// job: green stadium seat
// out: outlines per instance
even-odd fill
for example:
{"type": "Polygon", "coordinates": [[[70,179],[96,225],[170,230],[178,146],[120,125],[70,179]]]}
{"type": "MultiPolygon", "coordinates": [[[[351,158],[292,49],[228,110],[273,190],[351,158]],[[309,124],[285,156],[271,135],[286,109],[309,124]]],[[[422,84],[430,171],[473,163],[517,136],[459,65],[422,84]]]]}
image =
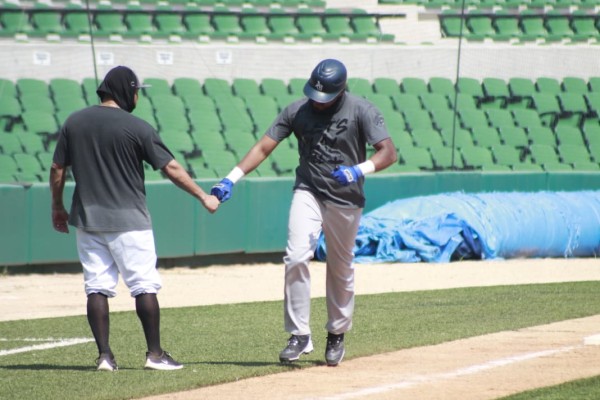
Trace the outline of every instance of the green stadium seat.
{"type": "Polygon", "coordinates": [[[13,36],[17,34],[21,34],[28,35],[34,30],[29,20],[29,14],[20,8],[10,9],[10,4],[5,3],[6,8],[3,9],[0,13],[0,36],[13,36]]]}
{"type": "Polygon", "coordinates": [[[588,113],[588,106],[584,94],[572,92],[559,93],[558,98],[561,111],[559,118],[558,124],[561,125],[565,124],[569,126],[574,126],[579,127],[583,119],[588,113]]]}
{"type": "Polygon", "coordinates": [[[298,36],[300,32],[295,23],[294,17],[287,14],[285,10],[281,8],[270,8],[270,15],[268,16],[267,23],[271,31],[269,38],[270,37],[277,40],[291,41],[298,36]]]}
{"type": "Polygon", "coordinates": [[[353,36],[356,39],[365,39],[368,41],[372,39],[379,41],[394,41],[394,35],[392,34],[383,33],[378,25],[377,21],[373,17],[366,15],[366,11],[361,9],[355,9],[351,11],[354,14],[351,18],[351,23],[355,32],[353,36]]]}
{"type": "Polygon", "coordinates": [[[489,125],[496,128],[509,127],[515,126],[515,123],[513,119],[513,115],[510,110],[506,109],[496,109],[495,108],[491,109],[485,110],[485,113],[489,122],[489,125]]]}
{"type": "Polygon", "coordinates": [[[111,12],[107,10],[102,10],[106,12],[104,12],[95,14],[94,22],[98,29],[95,34],[101,36],[109,37],[113,35],[118,35],[122,36],[126,35],[128,31],[128,27],[125,25],[122,14],[118,12],[111,12]]]}
{"type": "Polygon", "coordinates": [[[96,81],[96,78],[84,78],[82,81],[82,87],[85,99],[88,105],[99,104],[100,100],[96,92],[97,88],[102,80],[96,81]]]}
{"type": "Polygon", "coordinates": [[[22,111],[21,104],[17,98],[9,95],[0,94],[0,117],[7,118],[11,124],[21,115],[22,111]]]}
{"type": "Polygon", "coordinates": [[[558,153],[560,157],[562,163],[566,163],[572,165],[578,162],[588,163],[592,161],[586,145],[568,144],[559,144],[557,147],[558,153]]]}
{"type": "Polygon", "coordinates": [[[534,10],[524,10],[520,12],[520,24],[522,32],[521,40],[526,40],[530,41],[535,40],[545,40],[548,36],[548,32],[545,27],[544,16],[538,12],[534,10]]]}
{"type": "Polygon", "coordinates": [[[289,95],[287,84],[281,79],[273,78],[262,78],[260,85],[261,92],[266,95],[276,98],[283,95],[289,95]]]}
{"type": "MultiPolygon", "coordinates": [[[[496,31],[492,23],[492,17],[484,15],[476,15],[480,12],[476,9],[475,12],[471,13],[467,16],[466,25],[468,29],[468,35],[464,35],[471,40],[476,40],[493,39],[496,35],[496,31]]],[[[467,31],[463,27],[463,34],[467,34],[467,31]]]]}
{"type": "Polygon", "coordinates": [[[218,78],[206,78],[203,85],[204,91],[206,94],[214,99],[214,98],[224,94],[228,94],[231,95],[232,91],[229,82],[224,79],[218,78]]]}
{"type": "Polygon", "coordinates": [[[394,78],[384,77],[378,77],[373,79],[373,88],[375,93],[384,94],[390,96],[394,96],[400,94],[400,90],[398,82],[394,78]]]}
{"type": "Polygon", "coordinates": [[[193,39],[199,39],[204,37],[209,38],[215,35],[215,29],[211,22],[211,18],[209,14],[193,13],[195,14],[184,14],[183,19],[183,23],[187,30],[185,37],[193,39]]]}
{"type": "Polygon", "coordinates": [[[278,146],[273,152],[270,157],[274,164],[274,168],[280,176],[290,175],[294,172],[296,168],[299,164],[299,156],[297,151],[287,146],[278,146]]]}
{"type": "Polygon", "coordinates": [[[175,129],[165,129],[160,132],[161,138],[167,147],[173,152],[179,153],[185,156],[194,154],[198,150],[194,141],[191,135],[187,131],[183,131],[175,129]]]}
{"type": "Polygon", "coordinates": [[[457,169],[463,169],[464,167],[463,161],[461,157],[460,152],[457,147],[453,148],[448,146],[442,147],[434,147],[429,150],[434,163],[434,169],[440,170],[457,169]]]}
{"type": "Polygon", "coordinates": [[[405,165],[409,165],[421,169],[430,170],[434,169],[433,161],[430,153],[428,149],[424,148],[416,147],[410,148],[402,148],[398,149],[401,158],[405,165]]]}
{"type": "Polygon", "coordinates": [[[513,171],[522,172],[543,172],[544,170],[542,166],[540,165],[528,162],[524,162],[524,163],[514,165],[511,167],[513,171]]]}
{"type": "Polygon", "coordinates": [[[245,130],[252,132],[254,131],[254,125],[252,120],[246,109],[246,103],[240,98],[232,96],[228,97],[223,97],[215,99],[219,113],[222,125],[225,130],[234,130],[238,129],[245,130]]]}
{"type": "Polygon", "coordinates": [[[235,153],[240,160],[250,149],[256,142],[257,140],[254,135],[247,131],[241,130],[226,130],[224,133],[225,140],[229,149],[235,153]]]}
{"type": "Polygon", "coordinates": [[[443,147],[444,143],[441,137],[437,130],[432,129],[422,128],[419,128],[412,130],[412,137],[414,142],[417,147],[427,148],[438,147],[443,147]]]}
{"type": "Polygon", "coordinates": [[[257,96],[261,94],[259,85],[254,79],[248,78],[234,78],[231,86],[234,94],[239,97],[253,96],[257,96]]]}
{"type": "Polygon", "coordinates": [[[76,97],[83,97],[83,93],[81,85],[78,81],[72,79],[66,78],[52,78],[49,82],[49,88],[53,98],[58,97],[65,97],[69,96],[76,97]]]}
{"type": "Polygon", "coordinates": [[[7,183],[13,182],[16,180],[16,176],[19,172],[18,166],[15,160],[10,155],[4,154],[0,154],[0,182],[7,183]]]}
{"type": "Polygon", "coordinates": [[[225,14],[213,14],[212,19],[212,23],[215,28],[214,36],[221,38],[238,37],[243,34],[244,31],[239,22],[239,17],[235,14],[229,12],[229,8],[222,6],[215,6],[212,11],[223,12],[225,14]]]}
{"type": "Polygon", "coordinates": [[[87,104],[83,97],[62,96],[54,98],[54,104],[57,112],[63,112],[69,114],[75,111],[77,111],[87,107],[87,104]]]}
{"type": "Polygon", "coordinates": [[[90,23],[87,12],[80,6],[75,5],[75,3],[70,3],[64,15],[63,19],[64,29],[63,34],[68,37],[79,37],[83,35],[90,35],[90,23]]]}
{"type": "Polygon", "coordinates": [[[430,77],[428,83],[428,88],[431,93],[441,94],[447,97],[452,102],[454,98],[455,90],[454,84],[451,79],[443,77],[430,77]]]}
{"type": "Polygon", "coordinates": [[[573,169],[571,165],[560,162],[550,162],[546,163],[543,163],[542,166],[545,171],[551,172],[555,172],[566,171],[564,172],[572,171],[573,169]]]}
{"type": "Polygon", "coordinates": [[[561,88],[563,92],[582,94],[588,94],[588,88],[587,83],[584,79],[579,77],[567,76],[562,79],[561,88]]]}
{"type": "Polygon", "coordinates": [[[140,13],[131,11],[140,11],[144,9],[140,6],[134,5],[127,5],[126,11],[123,20],[127,28],[126,36],[131,37],[141,37],[145,35],[153,35],[157,32],[153,22],[153,18],[152,14],[146,12],[140,13]]]}
{"type": "Polygon", "coordinates": [[[597,39],[600,33],[596,25],[596,19],[594,15],[590,15],[584,10],[576,10],[572,12],[571,22],[570,26],[573,31],[572,40],[579,41],[586,41],[592,39],[597,39]]]}
{"type": "Polygon", "coordinates": [[[487,77],[482,79],[482,86],[485,96],[483,101],[486,106],[490,106],[496,108],[504,108],[507,104],[510,97],[510,93],[508,85],[503,79],[497,78],[487,77]]]}
{"type": "Polygon", "coordinates": [[[547,93],[537,93],[532,96],[532,105],[535,109],[540,117],[543,125],[553,127],[555,124],[561,111],[559,102],[557,96],[553,94],[547,93]]]}
{"type": "Polygon", "coordinates": [[[403,116],[408,130],[413,131],[417,129],[434,129],[433,122],[430,115],[426,110],[418,109],[411,109],[409,110],[403,110],[403,116]]]}
{"type": "Polygon", "coordinates": [[[185,37],[188,33],[183,21],[182,15],[166,12],[171,10],[171,6],[161,6],[159,5],[155,7],[156,13],[154,17],[154,23],[156,30],[153,34],[159,37],[167,37],[174,36],[185,37]]]}
{"type": "Polygon", "coordinates": [[[550,10],[545,13],[545,26],[548,32],[548,36],[547,39],[554,40],[570,39],[575,35],[570,25],[570,16],[564,14],[564,12],[560,10],[550,10]]]}
{"type": "Polygon", "coordinates": [[[600,92],[600,77],[590,77],[588,80],[588,87],[590,92],[600,92]]]}
{"type": "Polygon", "coordinates": [[[307,78],[291,78],[288,83],[288,89],[290,93],[296,96],[300,97],[304,97],[303,89],[307,81],[307,78]]]}
{"type": "Polygon", "coordinates": [[[500,40],[504,41],[517,40],[521,38],[521,30],[519,26],[519,20],[516,16],[505,9],[501,9],[494,12],[494,17],[492,21],[492,24],[495,29],[496,33],[493,40],[500,40]]]}
{"type": "Polygon", "coordinates": [[[363,97],[367,97],[373,94],[373,89],[370,81],[365,78],[352,77],[347,79],[347,84],[348,90],[352,93],[363,97]]]}
{"type": "Polygon", "coordinates": [[[51,98],[44,96],[40,96],[33,94],[20,95],[20,100],[24,111],[41,111],[51,113],[55,113],[55,107],[53,102],[51,98]]]}
{"type": "Polygon", "coordinates": [[[410,94],[415,95],[420,95],[425,94],[429,92],[427,85],[427,83],[424,79],[420,78],[410,77],[404,77],[400,82],[399,86],[402,93],[410,94]]]}
{"type": "Polygon", "coordinates": [[[412,136],[409,132],[404,129],[393,129],[389,131],[390,136],[392,139],[396,148],[397,149],[407,147],[414,147],[414,144],[412,136]]]}
{"type": "MultiPolygon", "coordinates": [[[[390,98],[393,102],[394,107],[399,111],[404,112],[407,110],[420,110],[423,108],[421,102],[417,94],[398,93],[394,95],[390,96],[384,94],[380,94],[377,96],[385,96],[385,98],[390,98]]],[[[369,99],[374,97],[373,95],[369,99]]]]}
{"type": "MultiPolygon", "coordinates": [[[[325,38],[327,35],[327,30],[324,26],[320,15],[314,14],[316,15],[299,15],[296,20],[296,25],[299,29],[300,33],[296,36],[300,39],[305,40],[312,40],[316,38],[325,38]]],[[[311,10],[304,10],[303,8],[302,12],[307,13],[314,12],[311,10]]]]}
{"type": "Polygon", "coordinates": [[[49,6],[43,3],[38,2],[30,13],[30,17],[32,25],[32,33],[40,36],[53,35],[51,34],[60,35],[63,33],[64,29],[61,19],[61,15],[58,10],[53,12],[51,11],[49,6]],[[35,11],[40,9],[45,9],[47,10],[44,12],[35,11]]]}
{"type": "Polygon", "coordinates": [[[222,131],[223,127],[220,118],[216,112],[210,112],[200,109],[195,108],[188,111],[188,117],[193,135],[199,145],[198,138],[210,133],[218,133],[222,131]]]}
{"type": "Polygon", "coordinates": [[[494,166],[494,160],[491,152],[488,148],[476,146],[467,147],[469,146],[460,148],[460,152],[462,156],[463,162],[465,167],[468,168],[480,169],[484,167],[494,166]]]}
{"type": "MultiPolygon", "coordinates": [[[[375,106],[385,115],[395,110],[394,102],[390,96],[383,94],[374,93],[367,96],[366,99],[375,106]]],[[[420,104],[416,107],[412,107],[411,109],[420,109],[420,104]]],[[[405,110],[399,109],[397,111],[403,111],[405,110]]]]}
{"type": "Polygon", "coordinates": [[[481,84],[478,80],[474,78],[464,77],[458,77],[456,87],[459,93],[467,94],[473,96],[477,103],[480,103],[483,99],[485,95],[482,88],[481,84]]]}
{"type": "Polygon", "coordinates": [[[132,114],[146,121],[156,129],[158,129],[158,125],[154,115],[154,111],[152,103],[149,98],[144,96],[140,96],[136,105],[136,107],[133,111],[132,114]]]}
{"type": "Polygon", "coordinates": [[[543,124],[537,111],[532,109],[513,109],[512,112],[515,125],[524,128],[530,129],[533,127],[541,127],[543,124]]]}
{"type": "Polygon", "coordinates": [[[450,128],[454,126],[455,122],[457,125],[459,122],[458,118],[454,111],[447,108],[436,108],[429,111],[434,127],[438,130],[448,127],[450,128]]]}
{"type": "Polygon", "coordinates": [[[196,78],[186,77],[177,77],[173,81],[172,89],[175,94],[185,100],[185,98],[192,96],[204,96],[204,93],[202,89],[202,84],[196,78]]]}
{"type": "Polygon", "coordinates": [[[464,21],[459,12],[455,10],[451,9],[445,9],[447,10],[442,10],[442,12],[438,14],[440,25],[441,32],[443,37],[458,37],[467,35],[468,29],[464,21]]]}
{"type": "Polygon", "coordinates": [[[600,117],[600,92],[590,92],[585,95],[586,100],[591,114],[591,116],[600,117]]]}
{"type": "Polygon", "coordinates": [[[16,87],[18,92],[20,96],[27,95],[33,95],[43,97],[49,97],[50,95],[48,84],[44,81],[40,79],[32,78],[19,78],[16,82],[16,87]]]}
{"type": "Polygon", "coordinates": [[[143,88],[143,95],[151,99],[156,96],[171,96],[173,92],[172,91],[171,86],[167,80],[168,79],[153,77],[144,78],[142,83],[150,85],[150,87],[143,88]]]}
{"type": "Polygon", "coordinates": [[[485,127],[489,126],[487,117],[484,111],[479,109],[464,109],[459,111],[460,121],[463,128],[471,130],[476,127],[485,127]]]}
{"type": "Polygon", "coordinates": [[[538,77],[535,82],[535,86],[538,92],[556,95],[562,92],[561,85],[558,79],[547,77],[538,77]]]}
{"type": "Polygon", "coordinates": [[[464,146],[471,146],[475,145],[474,139],[470,131],[460,128],[453,129],[452,127],[446,127],[439,130],[446,147],[454,147],[456,148],[464,146]]]}
{"type": "Polygon", "coordinates": [[[513,167],[512,166],[521,164],[524,160],[521,160],[521,150],[518,149],[511,145],[499,144],[490,147],[496,164],[513,167]]]}
{"type": "Polygon", "coordinates": [[[555,129],[555,134],[558,145],[563,145],[567,144],[574,145],[585,145],[584,138],[580,129],[574,127],[566,126],[557,126],[555,129]]]}
{"type": "Polygon", "coordinates": [[[16,85],[13,81],[8,79],[0,78],[0,97],[6,96],[15,98],[18,97],[18,93],[16,85]]]}
{"type": "Polygon", "coordinates": [[[472,136],[474,141],[477,146],[484,147],[490,147],[497,146],[502,144],[500,136],[497,129],[494,127],[477,127],[472,129],[472,136]]]}
{"type": "Polygon", "coordinates": [[[14,153],[13,156],[19,168],[19,173],[17,174],[19,181],[26,181],[39,182],[46,181],[47,176],[42,167],[38,159],[35,155],[26,153],[14,153]]]}
{"type": "Polygon", "coordinates": [[[509,108],[527,108],[531,105],[532,99],[533,94],[537,92],[534,82],[530,78],[514,77],[508,79],[508,86],[510,94],[509,103],[509,108]]]}
{"type": "Polygon", "coordinates": [[[366,39],[365,37],[355,36],[355,32],[351,25],[350,18],[346,16],[338,15],[329,15],[332,14],[340,14],[341,10],[334,8],[326,8],[323,14],[323,24],[327,31],[324,37],[327,39],[338,40],[343,38],[348,39],[366,39]]]}
{"type": "Polygon", "coordinates": [[[548,164],[560,164],[560,160],[556,152],[555,147],[547,145],[537,144],[533,144],[529,146],[529,150],[532,158],[535,163],[539,165],[548,164]]]}
{"type": "Polygon", "coordinates": [[[550,128],[542,126],[532,127],[528,128],[528,134],[529,140],[531,144],[542,144],[554,146],[556,145],[556,137],[554,133],[550,128]]]}
{"type": "Polygon", "coordinates": [[[434,110],[450,110],[450,104],[448,99],[445,95],[438,93],[424,93],[418,96],[420,100],[423,108],[431,112],[434,110]]]}
{"type": "Polygon", "coordinates": [[[402,113],[394,111],[395,110],[391,110],[386,113],[383,113],[385,119],[385,123],[389,131],[393,131],[395,130],[400,131],[404,131],[406,128],[406,122],[403,117],[402,113]]]}
{"type": "Polygon", "coordinates": [[[293,102],[301,99],[304,96],[299,96],[291,94],[287,94],[285,95],[275,96],[274,98],[278,105],[280,111],[283,111],[282,110],[293,102]]]}
{"type": "Polygon", "coordinates": [[[515,147],[525,147],[529,145],[529,139],[526,133],[525,129],[518,127],[503,127],[498,130],[499,134],[502,141],[505,144],[511,145],[515,147]]]}
{"type": "Polygon", "coordinates": [[[13,155],[15,153],[20,153],[24,150],[21,142],[19,139],[18,135],[11,133],[0,133],[0,149],[3,154],[13,155]]]}
{"type": "Polygon", "coordinates": [[[20,131],[18,133],[13,131],[13,134],[17,135],[20,142],[25,152],[31,154],[38,154],[45,151],[45,147],[44,143],[43,138],[37,135],[29,133],[25,131],[20,131]]]}
{"type": "Polygon", "coordinates": [[[257,134],[263,134],[275,119],[279,111],[277,104],[273,97],[259,94],[257,95],[249,95],[245,97],[245,102],[251,117],[254,122],[255,128],[257,134]]]}
{"type": "Polygon", "coordinates": [[[242,13],[240,17],[240,24],[244,32],[239,33],[239,36],[243,38],[268,38],[272,34],[268,24],[267,18],[263,15],[258,14],[258,10],[252,8],[246,7],[242,9],[242,13]]]}
{"type": "Polygon", "coordinates": [[[457,93],[456,95],[450,98],[451,107],[456,109],[457,111],[478,109],[477,105],[477,101],[472,95],[464,93],[457,93]],[[454,104],[455,100],[456,96],[456,104],[454,104]]]}
{"type": "Polygon", "coordinates": [[[587,161],[578,161],[573,163],[573,170],[578,171],[585,171],[596,172],[600,171],[600,166],[597,162],[593,161],[585,162],[587,161]]]}

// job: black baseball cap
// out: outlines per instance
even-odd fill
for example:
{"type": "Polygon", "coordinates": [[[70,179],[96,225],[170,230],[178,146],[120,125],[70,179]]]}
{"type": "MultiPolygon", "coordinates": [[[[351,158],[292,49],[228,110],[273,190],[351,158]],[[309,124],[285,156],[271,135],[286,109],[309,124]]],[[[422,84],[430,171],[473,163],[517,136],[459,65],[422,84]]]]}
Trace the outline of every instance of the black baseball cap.
{"type": "Polygon", "coordinates": [[[96,92],[101,99],[105,95],[109,96],[118,104],[120,108],[128,112],[132,112],[135,108],[135,103],[134,98],[137,91],[141,88],[146,88],[151,86],[139,81],[135,73],[130,68],[123,66],[117,66],[110,70],[106,75],[96,92]]]}

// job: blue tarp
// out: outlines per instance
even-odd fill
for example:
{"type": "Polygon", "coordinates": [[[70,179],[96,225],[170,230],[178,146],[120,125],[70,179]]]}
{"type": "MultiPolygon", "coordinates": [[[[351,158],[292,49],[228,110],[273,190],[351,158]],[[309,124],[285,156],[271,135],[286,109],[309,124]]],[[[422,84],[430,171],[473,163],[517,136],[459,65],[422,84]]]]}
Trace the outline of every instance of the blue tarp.
{"type": "MultiPolygon", "coordinates": [[[[451,193],[410,198],[390,202],[362,216],[354,250],[356,262],[447,262],[459,259],[487,259],[541,257],[587,257],[600,255],[600,191],[577,191],[579,192],[491,193],[472,194],[451,193]]],[[[325,240],[322,234],[315,254],[316,258],[322,260],[326,258],[325,240]]]]}

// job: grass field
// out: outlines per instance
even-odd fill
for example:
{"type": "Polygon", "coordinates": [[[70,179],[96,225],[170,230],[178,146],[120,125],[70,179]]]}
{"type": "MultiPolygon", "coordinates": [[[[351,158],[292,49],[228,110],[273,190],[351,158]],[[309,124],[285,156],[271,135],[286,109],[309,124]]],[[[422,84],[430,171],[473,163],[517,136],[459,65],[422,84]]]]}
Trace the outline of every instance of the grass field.
{"type": "MultiPolygon", "coordinates": [[[[164,309],[162,313],[162,334],[164,347],[186,366],[183,370],[171,372],[143,371],[145,347],[140,325],[134,312],[113,313],[111,323],[111,344],[119,365],[118,373],[101,373],[96,371],[93,362],[97,355],[94,341],[45,349],[35,348],[42,344],[77,338],[90,340],[91,336],[85,316],[0,322],[0,399],[125,399],[178,391],[322,364],[322,351],[316,351],[292,366],[281,366],[276,358],[287,338],[282,326],[282,302],[259,302],[255,303],[164,309]]],[[[600,282],[568,283],[507,286],[396,293],[358,296],[354,328],[347,336],[347,359],[413,347],[442,343],[456,339],[600,314],[600,282]]],[[[600,399],[599,379],[591,379],[512,397],[515,399],[600,399]]],[[[313,299],[312,327],[316,349],[325,347],[324,316],[324,299],[313,299]]]]}

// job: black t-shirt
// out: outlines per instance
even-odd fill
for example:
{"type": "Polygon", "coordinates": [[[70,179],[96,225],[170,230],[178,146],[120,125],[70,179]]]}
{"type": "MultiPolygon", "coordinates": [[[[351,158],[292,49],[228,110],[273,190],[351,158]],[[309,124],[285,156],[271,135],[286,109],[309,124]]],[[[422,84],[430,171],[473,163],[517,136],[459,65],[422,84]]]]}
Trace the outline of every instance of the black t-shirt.
{"type": "Polygon", "coordinates": [[[90,231],[122,231],[151,229],[151,219],[146,205],[143,160],[156,169],[164,168],[174,157],[162,141],[153,127],[141,119],[119,108],[100,106],[92,106],[72,114],[65,122],[60,131],[53,159],[55,163],[64,167],[71,167],[76,182],[69,219],[70,225],[90,231]]]}
{"type": "Polygon", "coordinates": [[[279,142],[294,133],[298,141],[300,161],[296,171],[296,180],[294,188],[307,189],[324,201],[328,201],[341,207],[354,208],[363,208],[365,203],[362,178],[355,184],[342,186],[330,175],[337,165],[352,166],[366,161],[366,143],[373,145],[389,137],[382,114],[375,106],[361,97],[346,92],[339,102],[324,112],[314,110],[309,100],[305,98],[291,104],[282,111],[265,134],[279,142]]]}

